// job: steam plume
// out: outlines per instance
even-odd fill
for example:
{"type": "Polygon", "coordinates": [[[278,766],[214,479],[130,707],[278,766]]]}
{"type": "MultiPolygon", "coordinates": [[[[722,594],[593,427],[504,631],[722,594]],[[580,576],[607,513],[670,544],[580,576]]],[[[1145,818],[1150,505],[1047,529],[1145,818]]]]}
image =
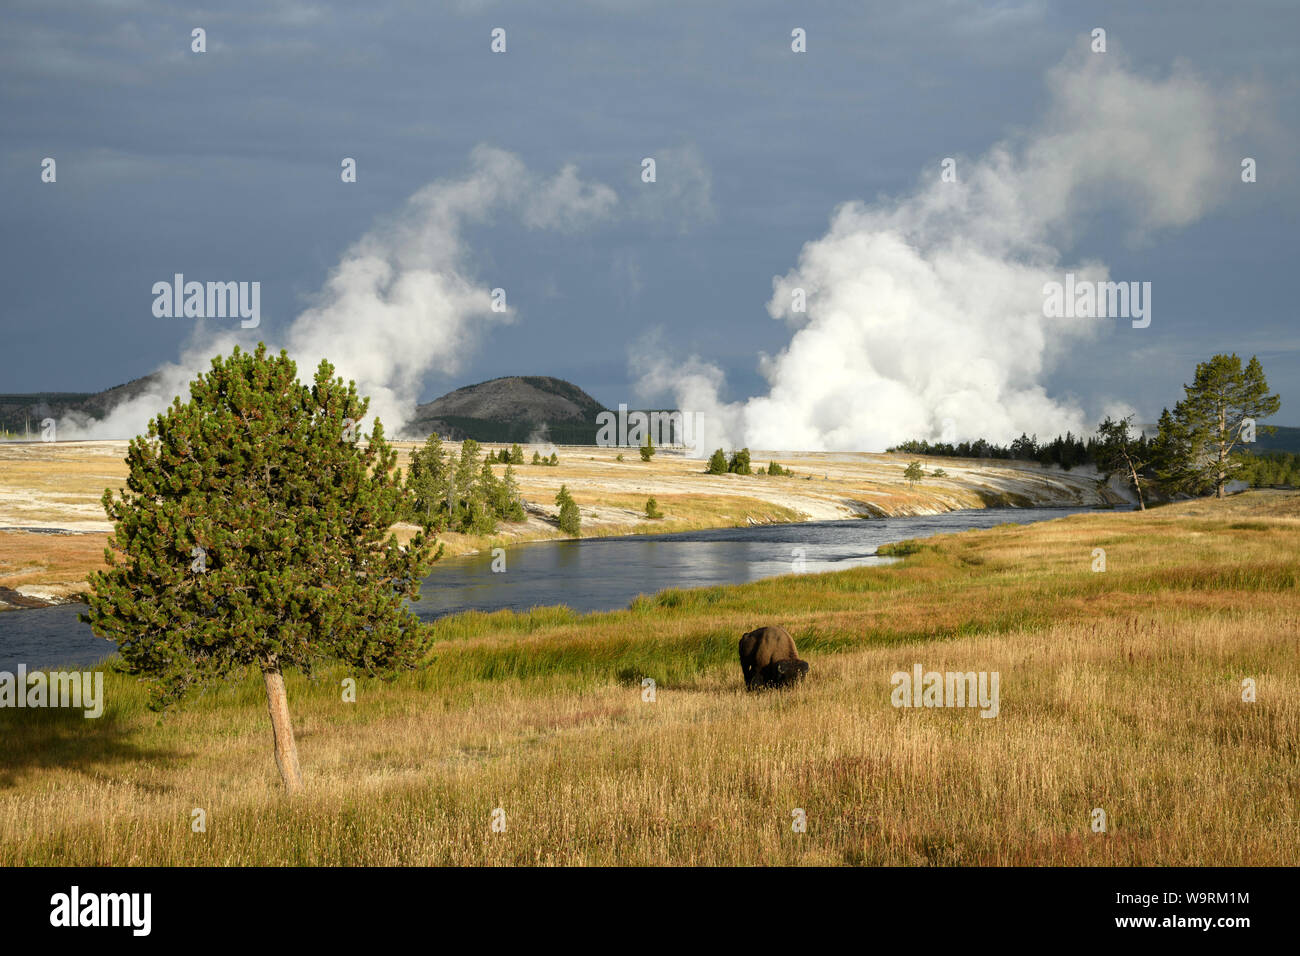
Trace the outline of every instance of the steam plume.
{"type": "MultiPolygon", "coordinates": [[[[355,379],[360,393],[371,397],[369,415],[381,418],[390,437],[412,416],[425,375],[432,371],[453,373],[488,326],[513,320],[514,311],[492,312],[492,289],[471,277],[462,231],[466,225],[485,221],[498,212],[512,213],[528,228],[571,230],[608,215],[618,198],[607,185],[584,183],[570,165],[548,179],[535,175],[514,154],[481,145],[472,152],[470,171],[462,177],[435,181],[412,195],[399,214],[366,234],[343,255],[313,304],[294,320],[282,345],[298,363],[300,380],[309,381],[322,357],[330,360],[344,380],[355,379]]],[[[118,404],[102,422],[68,421],[60,425],[60,436],[120,438],[143,432],[149,419],[164,409],[176,395],[188,396],[188,383],[208,367],[213,355],[228,354],[235,344],[250,348],[261,336],[256,332],[214,332],[200,327],[178,362],[159,369],[154,384],[138,397],[118,404]]]]}
{"type": "MultiPolygon", "coordinates": [[[[947,418],[958,439],[1011,440],[1022,432],[1044,435],[1090,432],[1096,421],[1073,401],[1049,395],[1042,378],[1078,342],[1094,336],[1109,319],[1044,318],[1043,285],[1064,278],[1063,252],[1085,221],[1084,209],[1117,212],[1134,234],[1192,223],[1219,202],[1235,180],[1241,154],[1228,152],[1226,138],[1239,128],[1247,92],[1218,92],[1181,67],[1159,80],[1128,71],[1116,53],[1094,54],[1083,49],[1070,55],[1047,75],[1051,105],[1035,131],[1000,143],[976,160],[957,159],[957,182],[942,182],[937,160],[912,193],[890,202],[844,204],[833,213],[828,234],[803,246],[796,268],[774,280],[768,312],[796,328],[788,344],[778,355],[760,357],[769,393],[741,402],[722,401],[723,372],[698,356],[684,362],[651,349],[637,348],[632,363],[644,395],[672,393],[678,407],[705,415],[704,452],[718,446],[802,450],[878,450],[907,438],[941,438],[947,418]],[[791,311],[796,289],[806,292],[806,314],[791,311]]],[[[1084,262],[1068,266],[1080,280],[1107,281],[1104,264],[1084,262]]]]}

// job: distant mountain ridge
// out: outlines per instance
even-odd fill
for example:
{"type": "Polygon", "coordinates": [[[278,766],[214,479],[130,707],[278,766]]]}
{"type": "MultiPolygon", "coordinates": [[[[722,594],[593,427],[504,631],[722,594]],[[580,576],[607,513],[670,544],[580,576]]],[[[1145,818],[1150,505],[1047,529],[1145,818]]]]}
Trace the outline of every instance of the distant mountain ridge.
{"type": "Polygon", "coordinates": [[[1252,446],[1248,446],[1252,452],[1281,451],[1296,453],[1300,453],[1300,427],[1276,426],[1276,432],[1272,434],[1261,433],[1257,435],[1257,440],[1252,446]]]}
{"type": "Polygon", "coordinates": [[[136,397],[148,389],[158,378],[157,372],[95,393],[51,392],[19,394],[0,394],[0,430],[23,435],[25,428],[32,437],[39,436],[41,421],[45,418],[61,419],[74,412],[95,419],[102,419],[119,403],[136,397]]]}

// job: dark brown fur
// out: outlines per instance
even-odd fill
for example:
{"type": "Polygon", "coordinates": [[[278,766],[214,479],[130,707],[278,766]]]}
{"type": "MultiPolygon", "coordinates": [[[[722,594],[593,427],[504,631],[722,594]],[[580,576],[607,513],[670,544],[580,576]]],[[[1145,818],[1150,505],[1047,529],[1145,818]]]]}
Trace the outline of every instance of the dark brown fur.
{"type": "Polygon", "coordinates": [[[740,640],[739,652],[742,669],[747,689],[752,690],[767,686],[784,686],[801,680],[810,668],[807,662],[799,660],[794,640],[786,630],[779,626],[765,626],[745,634],[740,640]]]}

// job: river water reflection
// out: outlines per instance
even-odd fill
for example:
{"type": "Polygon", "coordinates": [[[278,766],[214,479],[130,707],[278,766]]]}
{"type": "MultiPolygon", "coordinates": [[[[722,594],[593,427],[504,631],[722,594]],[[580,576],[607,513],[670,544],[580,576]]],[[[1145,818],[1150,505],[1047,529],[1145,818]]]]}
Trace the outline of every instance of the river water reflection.
{"type": "MultiPolygon", "coordinates": [[[[638,594],[651,594],[669,587],[686,588],[745,582],[799,570],[814,572],[889,562],[873,554],[878,546],[890,542],[1006,523],[1031,523],[1089,509],[1045,509],[999,508],[960,511],[931,516],[833,521],[708,530],[677,534],[542,542],[514,546],[505,552],[505,573],[493,573],[491,553],[440,560],[423,584],[421,598],[412,608],[425,621],[467,610],[524,610],[536,606],[563,604],[582,612],[625,608],[638,594]]],[[[84,667],[96,663],[114,650],[114,645],[97,638],[76,618],[85,605],[0,612],[0,670],[13,671],[20,662],[33,669],[67,665],[84,667]]]]}

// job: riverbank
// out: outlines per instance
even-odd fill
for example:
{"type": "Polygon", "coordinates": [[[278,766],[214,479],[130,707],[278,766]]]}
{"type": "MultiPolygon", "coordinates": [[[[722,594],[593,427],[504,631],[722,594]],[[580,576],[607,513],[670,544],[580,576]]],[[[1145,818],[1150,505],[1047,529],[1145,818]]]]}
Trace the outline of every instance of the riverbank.
{"type": "Polygon", "coordinates": [[[295,801],[283,797],[272,756],[261,677],[216,687],[159,721],[134,678],[105,674],[106,712],[98,721],[56,710],[0,710],[0,865],[665,865],[1300,865],[1296,780],[1300,780],[1300,568],[1300,493],[1252,492],[1223,501],[1192,501],[1142,512],[1103,512],[927,539],[895,566],[784,576],[746,585],[660,593],[618,613],[579,615],[562,608],[460,615],[433,624],[437,641],[423,669],[391,681],[359,679],[355,703],[341,699],[341,670],[286,678],[307,791],[295,801]],[[736,660],[738,635],[765,622],[787,626],[813,670],[794,692],[744,693],[736,660]],[[977,708],[897,708],[891,704],[893,673],[924,670],[999,673],[998,717],[986,720],[977,708]],[[189,826],[194,807],[206,810],[207,832],[195,835],[189,826]],[[793,810],[804,810],[807,832],[791,831],[793,810]],[[495,809],[504,811],[505,832],[491,830],[495,809]],[[645,676],[656,682],[653,702],[642,691],[645,676]],[[1096,548],[1105,549],[1105,571],[1096,571],[1096,548]]]}
{"type": "MultiPolygon", "coordinates": [[[[704,462],[662,449],[650,463],[641,462],[636,450],[578,446],[546,446],[561,459],[557,467],[522,465],[515,468],[529,515],[521,524],[502,524],[497,535],[486,537],[448,534],[441,537],[449,556],[517,543],[563,537],[556,526],[554,496],[564,483],[580,505],[583,537],[671,532],[787,522],[936,514],[969,507],[1102,506],[1127,503],[1120,492],[1098,485],[1091,470],[1060,471],[1029,463],[921,458],[928,476],[913,485],[902,477],[911,456],[837,453],[755,453],[754,468],[775,460],[795,473],[790,476],[704,474],[704,462]],[[644,511],[647,498],[654,496],[664,519],[647,519],[644,511]]],[[[126,478],[126,442],[68,442],[0,445],[0,587],[41,605],[75,602],[85,593],[87,574],[101,567],[110,529],[99,501],[106,487],[121,488],[126,478]]],[[[416,443],[398,441],[401,467],[405,468],[416,443]]],[[[394,530],[405,541],[416,528],[399,524],[394,530]]],[[[0,610],[16,607],[0,593],[0,610]]]]}

